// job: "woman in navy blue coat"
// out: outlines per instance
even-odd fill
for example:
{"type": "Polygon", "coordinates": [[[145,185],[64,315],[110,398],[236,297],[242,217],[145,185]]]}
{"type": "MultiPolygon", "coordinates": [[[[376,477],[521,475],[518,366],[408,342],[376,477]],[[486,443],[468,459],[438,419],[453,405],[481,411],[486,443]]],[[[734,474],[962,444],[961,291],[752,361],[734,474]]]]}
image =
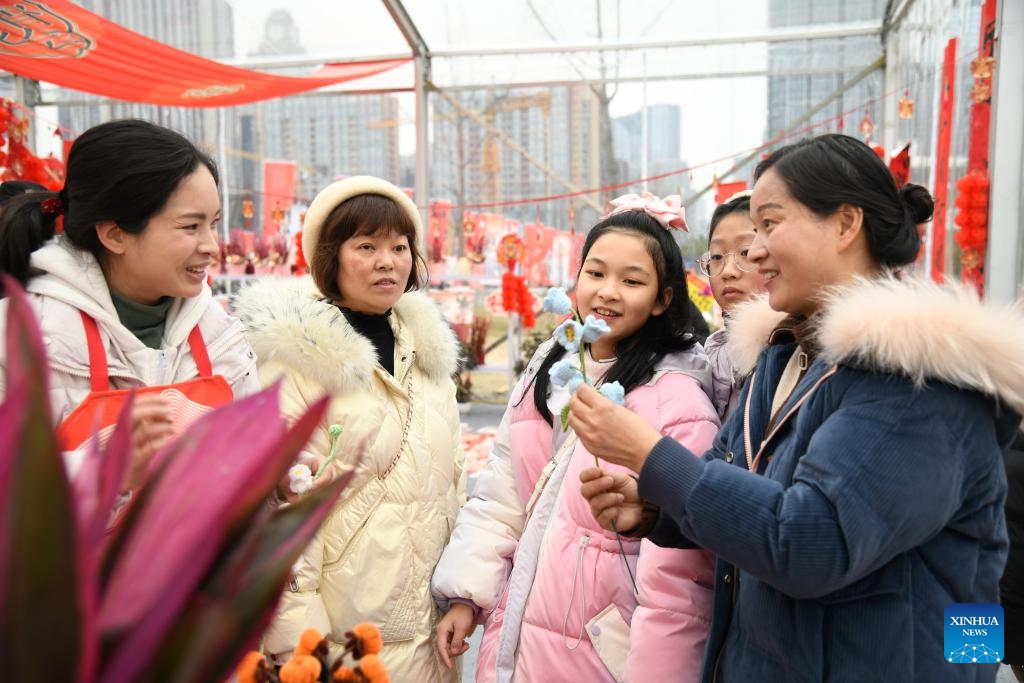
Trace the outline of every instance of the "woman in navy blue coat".
{"type": "Polygon", "coordinates": [[[601,524],[669,546],[699,545],[718,555],[714,621],[702,672],[705,681],[993,681],[1000,653],[984,654],[976,664],[954,664],[955,652],[944,650],[944,611],[951,603],[995,603],[1008,545],[1003,509],[1007,483],[1000,454],[1018,429],[1024,404],[1024,316],[1019,309],[987,307],[965,288],[940,286],[898,271],[916,259],[920,245],[918,226],[932,217],[932,199],[924,188],[909,184],[898,190],[883,163],[865,144],[844,135],[826,135],[778,149],[756,168],[751,211],[757,234],[748,254],[766,280],[767,296],[734,313],[728,349],[738,369],[752,371],[735,411],[702,461],[584,386],[572,401],[570,422],[585,446],[602,460],[631,467],[639,477],[614,476],[595,468],[583,473],[583,492],[601,524]]]}

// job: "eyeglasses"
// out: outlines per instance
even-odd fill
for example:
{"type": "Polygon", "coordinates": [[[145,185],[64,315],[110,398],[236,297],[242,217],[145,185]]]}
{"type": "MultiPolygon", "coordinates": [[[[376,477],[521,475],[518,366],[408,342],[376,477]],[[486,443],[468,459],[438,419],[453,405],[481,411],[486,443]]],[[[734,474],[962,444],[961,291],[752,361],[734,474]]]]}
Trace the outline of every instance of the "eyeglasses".
{"type": "Polygon", "coordinates": [[[758,267],[748,259],[748,255],[750,247],[748,246],[740,250],[723,254],[717,253],[707,252],[697,259],[698,266],[704,275],[712,277],[720,276],[724,270],[728,257],[732,256],[736,267],[743,272],[752,272],[758,267]]]}

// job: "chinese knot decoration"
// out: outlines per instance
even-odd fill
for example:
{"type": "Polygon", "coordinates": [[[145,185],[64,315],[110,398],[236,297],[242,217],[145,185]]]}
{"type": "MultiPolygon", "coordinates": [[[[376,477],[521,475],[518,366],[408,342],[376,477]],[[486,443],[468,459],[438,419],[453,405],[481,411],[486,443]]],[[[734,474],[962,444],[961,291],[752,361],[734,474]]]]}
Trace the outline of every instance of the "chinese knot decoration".
{"type": "Polygon", "coordinates": [[[525,256],[525,246],[522,240],[515,234],[507,234],[499,242],[496,255],[498,262],[506,267],[506,271],[502,276],[502,307],[506,312],[519,314],[524,328],[532,328],[536,322],[535,317],[533,296],[526,284],[525,279],[515,273],[516,264],[521,262],[525,256]]]}

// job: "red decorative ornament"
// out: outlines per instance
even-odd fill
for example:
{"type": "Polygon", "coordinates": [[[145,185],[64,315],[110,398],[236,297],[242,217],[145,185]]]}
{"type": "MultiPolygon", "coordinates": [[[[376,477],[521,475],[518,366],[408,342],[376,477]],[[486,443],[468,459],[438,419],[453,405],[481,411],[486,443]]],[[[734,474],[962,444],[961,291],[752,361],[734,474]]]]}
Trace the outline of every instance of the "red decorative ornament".
{"type": "Polygon", "coordinates": [[[959,228],[955,236],[956,242],[963,252],[971,250],[983,253],[987,242],[988,202],[989,181],[987,175],[980,171],[974,171],[960,178],[956,183],[958,195],[955,201],[957,212],[954,222],[959,228]]]}
{"type": "Polygon", "coordinates": [[[294,236],[295,250],[295,260],[292,269],[293,274],[298,275],[305,275],[308,271],[308,265],[304,257],[302,246],[302,231],[298,231],[294,236]]]}
{"type": "Polygon", "coordinates": [[[524,278],[518,277],[518,284],[519,288],[518,297],[518,312],[520,316],[523,327],[528,329],[533,327],[536,321],[535,314],[535,305],[534,298],[527,285],[524,278]]]}
{"type": "Polygon", "coordinates": [[[869,141],[875,129],[875,125],[870,116],[869,112],[865,110],[865,114],[859,125],[859,130],[864,137],[865,141],[869,141]]]}
{"type": "Polygon", "coordinates": [[[956,184],[959,194],[955,201],[957,212],[954,222],[959,228],[954,237],[961,250],[961,261],[963,281],[974,283],[980,295],[983,282],[984,255],[987,243],[989,178],[982,170],[974,170],[959,179],[956,184]]]}
{"type": "Polygon", "coordinates": [[[250,228],[254,214],[254,202],[248,197],[242,201],[242,216],[243,216],[246,228],[250,228]]]}
{"type": "Polygon", "coordinates": [[[520,309],[519,297],[520,295],[520,277],[510,270],[502,274],[502,287],[501,291],[502,301],[502,307],[505,312],[512,313],[518,313],[520,309]]]}
{"type": "Polygon", "coordinates": [[[496,257],[499,263],[505,266],[509,269],[514,269],[515,265],[523,260],[526,252],[524,243],[516,234],[507,234],[498,242],[496,253],[496,257]]]}
{"type": "Polygon", "coordinates": [[[990,56],[985,57],[979,57],[972,61],[971,65],[972,75],[976,81],[971,91],[971,95],[973,103],[982,103],[990,100],[992,91],[991,84],[991,80],[995,63],[995,59],[990,56]]]}
{"type": "Polygon", "coordinates": [[[913,99],[909,97],[909,92],[905,89],[903,96],[898,103],[898,114],[901,119],[911,119],[913,116],[915,104],[913,99]]]}

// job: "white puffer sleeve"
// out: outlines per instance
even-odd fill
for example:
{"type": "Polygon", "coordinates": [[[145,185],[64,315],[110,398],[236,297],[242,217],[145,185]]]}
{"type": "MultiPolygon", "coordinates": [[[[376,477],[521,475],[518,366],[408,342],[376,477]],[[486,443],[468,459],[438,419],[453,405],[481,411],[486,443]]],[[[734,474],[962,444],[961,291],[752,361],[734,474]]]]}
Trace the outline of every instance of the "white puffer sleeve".
{"type": "Polygon", "coordinates": [[[442,612],[447,612],[451,598],[457,598],[470,601],[485,611],[493,610],[510,570],[512,559],[525,523],[524,507],[517,492],[510,454],[510,436],[511,410],[507,409],[496,434],[494,445],[484,469],[478,476],[472,495],[461,511],[450,539],[433,573],[432,592],[442,612]]]}

